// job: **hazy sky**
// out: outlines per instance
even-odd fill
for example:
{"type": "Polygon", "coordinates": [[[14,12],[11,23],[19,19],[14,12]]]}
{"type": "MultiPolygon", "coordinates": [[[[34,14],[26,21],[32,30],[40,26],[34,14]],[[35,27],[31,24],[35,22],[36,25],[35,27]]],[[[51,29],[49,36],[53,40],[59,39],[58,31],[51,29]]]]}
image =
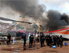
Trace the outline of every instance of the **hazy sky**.
{"type": "Polygon", "coordinates": [[[60,12],[60,13],[64,13],[69,14],[69,0],[40,0],[40,2],[38,3],[43,4],[46,6],[46,10],[48,11],[49,10],[56,10],[60,12]]]}
{"type": "MultiPolygon", "coordinates": [[[[48,10],[56,10],[59,11],[60,13],[65,13],[69,15],[69,0],[39,0],[39,2],[38,2],[39,4],[44,4],[46,6],[46,11],[48,11],[48,10]]],[[[20,15],[19,15],[19,13],[17,13],[14,11],[12,9],[10,10],[10,8],[5,8],[0,12],[0,17],[5,17],[5,18],[9,18],[10,17],[10,19],[18,20],[20,15]],[[14,17],[13,14],[14,14],[14,17]],[[5,13],[6,12],[6,13],[5,13]],[[15,18],[14,18],[15,17],[15,18]]]]}

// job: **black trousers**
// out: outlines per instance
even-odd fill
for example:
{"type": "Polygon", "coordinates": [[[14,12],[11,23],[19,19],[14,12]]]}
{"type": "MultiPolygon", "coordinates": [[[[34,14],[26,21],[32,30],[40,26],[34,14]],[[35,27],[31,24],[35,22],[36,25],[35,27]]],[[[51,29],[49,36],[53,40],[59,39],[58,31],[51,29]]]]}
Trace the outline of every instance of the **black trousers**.
{"type": "Polygon", "coordinates": [[[59,41],[57,44],[58,48],[59,46],[59,41]]]}
{"type": "Polygon", "coordinates": [[[37,42],[39,42],[39,39],[37,39],[37,42]]]}
{"type": "Polygon", "coordinates": [[[50,41],[49,46],[52,47],[52,43],[50,41]]]}
{"type": "Polygon", "coordinates": [[[56,45],[56,43],[55,41],[53,45],[56,45]]]}
{"type": "Polygon", "coordinates": [[[24,40],[23,48],[24,47],[26,47],[26,40],[24,40]]]}
{"type": "Polygon", "coordinates": [[[30,41],[29,43],[29,47],[32,47],[33,45],[33,41],[30,41]]]}
{"type": "Polygon", "coordinates": [[[49,46],[49,42],[47,42],[47,46],[49,46]]]}
{"type": "Polygon", "coordinates": [[[10,44],[10,40],[8,40],[7,43],[8,46],[10,44]]]}
{"type": "Polygon", "coordinates": [[[41,41],[41,47],[45,46],[44,45],[44,41],[41,41]]]}
{"type": "Polygon", "coordinates": [[[63,45],[63,42],[60,42],[60,47],[64,46],[63,45]]]}

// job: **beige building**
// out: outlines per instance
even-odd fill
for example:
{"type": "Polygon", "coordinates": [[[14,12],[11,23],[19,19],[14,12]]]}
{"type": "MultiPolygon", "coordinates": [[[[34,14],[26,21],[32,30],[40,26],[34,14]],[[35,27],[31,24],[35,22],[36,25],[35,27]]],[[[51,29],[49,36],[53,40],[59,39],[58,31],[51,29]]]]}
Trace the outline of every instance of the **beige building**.
{"type": "MultiPolygon", "coordinates": [[[[34,29],[32,25],[27,23],[21,23],[17,22],[16,25],[16,27],[14,27],[14,30],[21,30],[30,31],[34,31],[34,29]]],[[[20,21],[28,22],[30,21],[24,18],[22,18],[17,21],[20,21]]]]}

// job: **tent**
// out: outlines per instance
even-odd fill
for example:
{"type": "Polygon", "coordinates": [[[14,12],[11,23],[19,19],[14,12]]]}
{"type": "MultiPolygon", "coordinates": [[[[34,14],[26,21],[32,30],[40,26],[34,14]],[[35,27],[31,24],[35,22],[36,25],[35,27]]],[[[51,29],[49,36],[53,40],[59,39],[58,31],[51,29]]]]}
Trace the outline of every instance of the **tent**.
{"type": "Polygon", "coordinates": [[[46,31],[43,33],[50,33],[59,32],[65,30],[69,30],[69,27],[66,28],[57,30],[51,31],[46,31]]]}
{"type": "Polygon", "coordinates": [[[13,36],[18,37],[24,34],[22,33],[26,33],[25,32],[24,30],[11,30],[9,33],[13,36]]]}
{"type": "Polygon", "coordinates": [[[23,30],[19,30],[20,33],[25,33],[25,31],[23,30]]]}
{"type": "Polygon", "coordinates": [[[58,32],[58,34],[69,34],[69,31],[67,29],[66,31],[58,32]]]}
{"type": "Polygon", "coordinates": [[[50,33],[58,35],[62,35],[64,38],[68,38],[69,40],[69,27],[66,28],[57,30],[51,31],[47,31],[43,33],[45,34],[50,33]]]}

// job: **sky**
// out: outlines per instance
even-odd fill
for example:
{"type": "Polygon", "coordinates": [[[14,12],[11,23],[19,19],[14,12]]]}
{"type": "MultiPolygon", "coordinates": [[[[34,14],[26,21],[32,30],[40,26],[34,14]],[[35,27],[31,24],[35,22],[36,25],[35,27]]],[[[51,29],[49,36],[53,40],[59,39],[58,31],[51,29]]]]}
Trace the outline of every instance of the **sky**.
{"type": "Polygon", "coordinates": [[[60,12],[61,13],[65,13],[69,15],[69,11],[68,13],[69,9],[69,0],[39,0],[39,4],[44,4],[46,7],[46,11],[51,10],[56,10],[60,12]]]}
{"type": "MultiPolygon", "coordinates": [[[[46,9],[44,10],[49,11],[49,10],[55,10],[63,14],[64,13],[68,14],[69,15],[69,12],[68,11],[69,11],[69,0],[40,0],[38,1],[39,4],[42,4],[46,6],[46,9]]],[[[10,10],[10,8],[5,8],[3,11],[0,12],[0,17],[5,17],[5,18],[9,18],[10,17],[10,19],[18,20],[20,17],[19,17],[20,15],[14,11],[12,11],[12,9],[10,10]],[[7,11],[7,13],[5,13],[7,11]],[[14,16],[12,16],[14,14],[14,16]],[[14,18],[14,17],[16,17],[14,18]],[[8,10],[8,11],[7,10],[8,10]]],[[[11,23],[11,22],[10,23],[11,23]]]]}

